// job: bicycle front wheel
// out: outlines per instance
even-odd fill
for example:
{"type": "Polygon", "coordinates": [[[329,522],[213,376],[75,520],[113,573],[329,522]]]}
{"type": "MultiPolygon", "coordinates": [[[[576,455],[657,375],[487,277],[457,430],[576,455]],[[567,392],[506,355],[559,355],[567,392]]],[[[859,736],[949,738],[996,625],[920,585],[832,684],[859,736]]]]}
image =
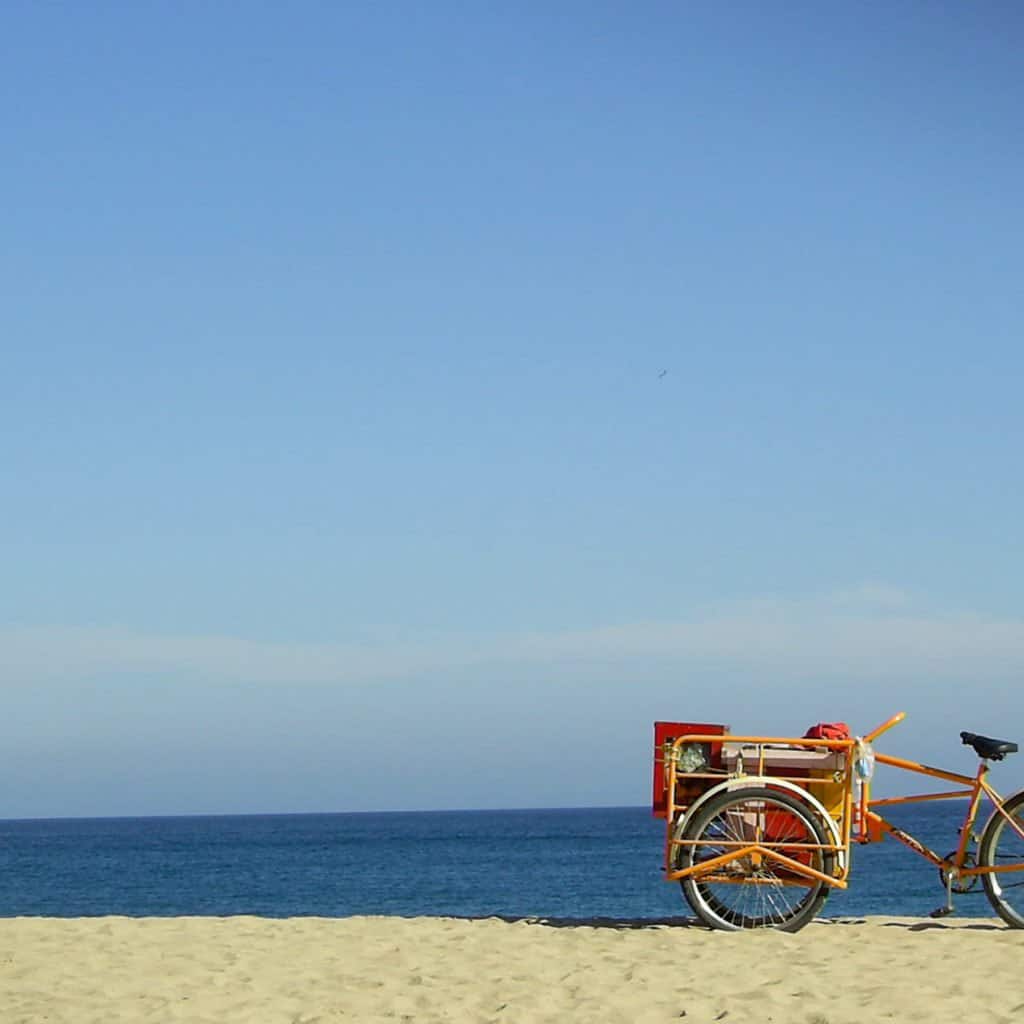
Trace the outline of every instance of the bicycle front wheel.
{"type": "MultiPolygon", "coordinates": [[[[831,842],[817,812],[789,794],[767,788],[753,787],[727,792],[709,802],[686,828],[677,861],[680,868],[694,867],[755,843],[826,875],[832,875],[836,854],[827,848],[831,842]]],[[[712,928],[727,930],[768,927],[786,931],[798,931],[819,912],[829,893],[828,884],[804,874],[764,853],[751,853],[726,862],[706,874],[698,874],[681,880],[684,895],[698,917],[712,928]]]]}
{"type": "Polygon", "coordinates": [[[978,866],[1002,868],[1000,872],[981,875],[987,897],[998,915],[1011,927],[1024,928],[1024,837],[1017,830],[1024,831],[1024,790],[1008,798],[1003,805],[1004,816],[996,810],[986,825],[981,838],[978,851],[978,866]],[[1005,870],[1017,866],[1018,870],[1005,870]]]}

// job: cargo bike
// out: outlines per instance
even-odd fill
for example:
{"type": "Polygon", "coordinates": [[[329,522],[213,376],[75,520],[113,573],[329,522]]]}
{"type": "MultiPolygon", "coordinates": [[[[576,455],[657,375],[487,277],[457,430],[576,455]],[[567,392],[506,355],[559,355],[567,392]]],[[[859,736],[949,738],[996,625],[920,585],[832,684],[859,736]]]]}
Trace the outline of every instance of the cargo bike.
{"type": "Polygon", "coordinates": [[[772,928],[797,932],[820,912],[831,890],[848,887],[852,846],[892,837],[936,866],[947,897],[932,917],[953,912],[953,897],[982,887],[995,912],[1011,927],[1024,928],[1024,790],[1003,799],[988,781],[989,764],[1017,751],[1017,743],[961,732],[961,741],[976,752],[980,761],[973,777],[874,751],[874,741],[906,716],[901,712],[862,737],[819,726],[801,737],[731,735],[728,726],[704,723],[655,722],[654,813],[666,820],[664,878],[679,882],[686,900],[701,921],[715,929],[772,928]],[[953,851],[942,856],[884,818],[879,807],[960,798],[969,802],[953,851]],[[872,800],[869,787],[876,763],[956,784],[955,790],[872,800]],[[984,801],[992,807],[980,831],[974,830],[984,801]]]}

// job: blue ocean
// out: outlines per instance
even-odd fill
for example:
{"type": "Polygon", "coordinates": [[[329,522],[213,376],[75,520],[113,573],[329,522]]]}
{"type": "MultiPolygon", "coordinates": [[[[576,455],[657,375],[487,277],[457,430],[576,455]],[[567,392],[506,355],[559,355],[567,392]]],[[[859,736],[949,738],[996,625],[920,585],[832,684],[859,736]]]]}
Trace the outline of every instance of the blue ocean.
{"type": "MultiPolygon", "coordinates": [[[[95,916],[259,915],[263,916],[438,915],[640,920],[690,916],[677,885],[661,878],[663,824],[645,808],[581,809],[0,821],[0,915],[95,916]]],[[[923,916],[942,902],[944,896],[935,869],[891,838],[877,844],[855,848],[850,889],[832,893],[822,913],[826,916],[885,914],[923,916]]],[[[941,854],[954,848],[963,802],[910,805],[888,816],[941,854]]],[[[986,917],[990,910],[981,891],[957,898],[959,914],[986,917]]]]}

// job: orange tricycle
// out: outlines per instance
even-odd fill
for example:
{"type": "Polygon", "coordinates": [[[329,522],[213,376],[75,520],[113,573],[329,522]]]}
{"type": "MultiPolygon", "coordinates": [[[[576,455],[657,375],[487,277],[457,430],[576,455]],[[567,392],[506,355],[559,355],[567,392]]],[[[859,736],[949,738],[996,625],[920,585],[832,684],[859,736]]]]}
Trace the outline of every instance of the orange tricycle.
{"type": "Polygon", "coordinates": [[[700,920],[714,929],[732,930],[765,927],[795,932],[819,914],[830,891],[848,887],[852,847],[891,836],[938,867],[946,899],[932,916],[952,913],[954,896],[982,886],[995,912],[1011,927],[1024,929],[1024,790],[1003,798],[987,780],[991,764],[1018,750],[1018,744],[962,731],[961,742],[973,748],[980,761],[973,777],[875,751],[874,741],[906,716],[901,712],[862,737],[823,727],[801,737],[733,735],[724,724],[656,722],[655,726],[654,813],[666,819],[665,880],[680,882],[685,898],[700,920]],[[943,857],[877,812],[888,805],[966,798],[967,808],[954,850],[943,857]],[[956,784],[955,790],[872,800],[869,793],[876,763],[956,784]],[[992,807],[982,827],[975,831],[983,801],[992,807]]]}

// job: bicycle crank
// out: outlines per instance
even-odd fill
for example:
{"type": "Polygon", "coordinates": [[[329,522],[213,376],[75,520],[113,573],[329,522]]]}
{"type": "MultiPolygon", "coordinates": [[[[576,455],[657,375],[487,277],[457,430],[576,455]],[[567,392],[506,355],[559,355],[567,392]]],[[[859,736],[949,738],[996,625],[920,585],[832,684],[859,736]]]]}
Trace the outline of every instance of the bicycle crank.
{"type": "MultiPolygon", "coordinates": [[[[941,883],[948,891],[959,894],[969,893],[975,889],[980,881],[980,876],[971,876],[964,878],[954,871],[951,878],[948,870],[940,867],[938,872],[941,883]]],[[[975,853],[969,852],[965,856],[964,867],[968,868],[976,866],[975,853]]],[[[952,851],[945,859],[951,862],[956,856],[958,851],[952,851]]]]}

